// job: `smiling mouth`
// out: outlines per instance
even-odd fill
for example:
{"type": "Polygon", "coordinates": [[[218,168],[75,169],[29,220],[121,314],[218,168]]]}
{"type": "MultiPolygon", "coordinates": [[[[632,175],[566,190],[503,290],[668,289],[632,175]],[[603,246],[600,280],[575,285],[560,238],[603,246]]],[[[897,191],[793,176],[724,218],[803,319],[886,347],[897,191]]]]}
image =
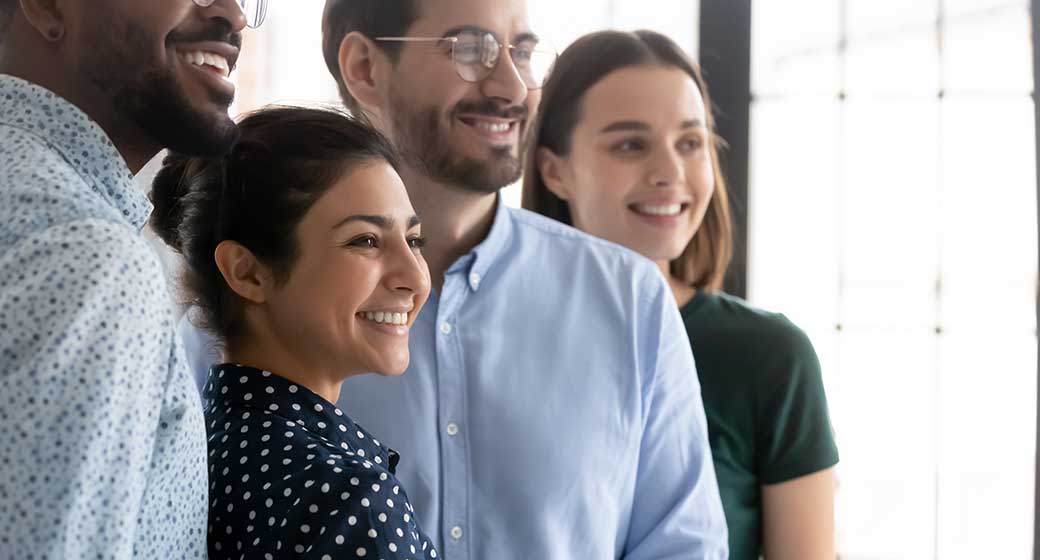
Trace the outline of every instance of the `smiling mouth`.
{"type": "Polygon", "coordinates": [[[359,312],[357,316],[367,321],[373,322],[377,324],[392,326],[406,326],[409,321],[409,313],[376,311],[378,312],[359,312]]]}
{"type": "Polygon", "coordinates": [[[689,203],[673,203],[671,204],[633,204],[629,206],[629,209],[638,214],[651,217],[674,217],[679,215],[686,211],[690,205],[689,203]]]}
{"type": "Polygon", "coordinates": [[[459,116],[458,120],[481,136],[495,143],[500,144],[512,143],[516,141],[520,124],[520,120],[511,120],[484,118],[471,116],[459,116]]]}
{"type": "Polygon", "coordinates": [[[181,60],[188,64],[218,75],[226,80],[229,78],[231,71],[231,66],[227,59],[221,55],[204,51],[179,51],[178,55],[181,60]]]}

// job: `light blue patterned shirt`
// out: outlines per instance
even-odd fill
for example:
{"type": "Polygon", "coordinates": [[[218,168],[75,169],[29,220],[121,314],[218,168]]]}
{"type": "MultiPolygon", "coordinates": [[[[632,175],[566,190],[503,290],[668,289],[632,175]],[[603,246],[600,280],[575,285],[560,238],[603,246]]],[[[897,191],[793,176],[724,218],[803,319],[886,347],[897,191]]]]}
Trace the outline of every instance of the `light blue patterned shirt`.
{"type": "Polygon", "coordinates": [[[183,355],[160,261],[140,232],[152,208],[134,184],[132,174],[102,129],[79,109],[49,91],[13,77],[0,74],[0,558],[69,559],[150,559],[205,558],[207,511],[206,441],[201,407],[183,355]]]}
{"type": "MultiPolygon", "coordinates": [[[[410,333],[411,366],[402,377],[359,376],[345,382],[338,406],[403,456],[397,473],[420,519],[446,559],[459,560],[506,558],[561,560],[624,558],[630,560],[726,559],[727,533],[710,451],[702,402],[689,342],[671,292],[656,265],[630,251],[529,212],[505,207],[500,201],[489,237],[449,269],[441,292],[432,294],[410,333]]],[[[200,387],[206,378],[206,368],[219,358],[211,353],[212,342],[184,321],[182,328],[200,387]]]]}

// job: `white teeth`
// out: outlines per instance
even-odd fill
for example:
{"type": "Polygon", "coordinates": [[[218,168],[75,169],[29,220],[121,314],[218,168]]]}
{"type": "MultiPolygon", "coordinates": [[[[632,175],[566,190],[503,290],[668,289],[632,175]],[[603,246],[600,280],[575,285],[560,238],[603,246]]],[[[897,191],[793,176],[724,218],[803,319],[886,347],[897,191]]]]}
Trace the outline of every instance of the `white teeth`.
{"type": "Polygon", "coordinates": [[[511,125],[510,123],[494,123],[483,121],[476,121],[475,127],[493,133],[502,133],[506,132],[510,129],[511,125]]]}
{"type": "Polygon", "coordinates": [[[230,73],[230,65],[225,57],[214,53],[200,51],[182,52],[181,57],[187,62],[194,65],[199,66],[207,65],[220,70],[224,77],[228,77],[230,73]]]}
{"type": "Polygon", "coordinates": [[[407,324],[408,320],[408,313],[387,312],[379,311],[377,312],[364,312],[363,315],[365,319],[378,323],[399,326],[403,326],[407,324]]]}
{"type": "Polygon", "coordinates": [[[677,216],[682,210],[682,204],[658,205],[640,204],[635,206],[635,210],[640,213],[645,214],[659,216],[677,216]]]}

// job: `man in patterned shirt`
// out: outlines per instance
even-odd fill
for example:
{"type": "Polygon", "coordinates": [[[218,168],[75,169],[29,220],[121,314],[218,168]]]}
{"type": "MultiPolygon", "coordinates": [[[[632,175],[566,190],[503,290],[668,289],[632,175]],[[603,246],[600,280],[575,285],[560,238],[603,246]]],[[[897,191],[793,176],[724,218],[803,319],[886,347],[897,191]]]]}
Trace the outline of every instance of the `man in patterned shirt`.
{"type": "Polygon", "coordinates": [[[237,139],[237,129],[226,113],[235,91],[227,76],[237,60],[243,27],[260,23],[265,3],[240,0],[77,0],[0,0],[0,558],[205,558],[207,504],[205,432],[198,398],[186,369],[160,262],[140,233],[152,208],[133,183],[133,175],[164,147],[199,155],[225,153],[237,139]]]}

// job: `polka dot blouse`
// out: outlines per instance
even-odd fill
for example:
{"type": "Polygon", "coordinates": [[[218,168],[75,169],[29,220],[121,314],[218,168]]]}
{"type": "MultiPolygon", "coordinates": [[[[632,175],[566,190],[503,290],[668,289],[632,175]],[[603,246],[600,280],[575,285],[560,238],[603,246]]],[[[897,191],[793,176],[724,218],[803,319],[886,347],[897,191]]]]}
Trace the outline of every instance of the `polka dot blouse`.
{"type": "Polygon", "coordinates": [[[394,475],[399,455],[379,442],[333,404],[305,388],[272,373],[238,365],[226,364],[212,368],[204,390],[206,420],[209,438],[210,503],[209,550],[211,559],[305,558],[319,560],[364,558],[381,559],[438,559],[431,541],[422,533],[405,492],[394,475]]]}
{"type": "Polygon", "coordinates": [[[152,207],[134,185],[129,169],[102,129],[80,110],[49,91],[13,77],[0,75],[0,559],[39,559],[205,558],[206,534],[206,444],[202,410],[175,329],[175,318],[159,258],[140,234],[152,207]]]}

